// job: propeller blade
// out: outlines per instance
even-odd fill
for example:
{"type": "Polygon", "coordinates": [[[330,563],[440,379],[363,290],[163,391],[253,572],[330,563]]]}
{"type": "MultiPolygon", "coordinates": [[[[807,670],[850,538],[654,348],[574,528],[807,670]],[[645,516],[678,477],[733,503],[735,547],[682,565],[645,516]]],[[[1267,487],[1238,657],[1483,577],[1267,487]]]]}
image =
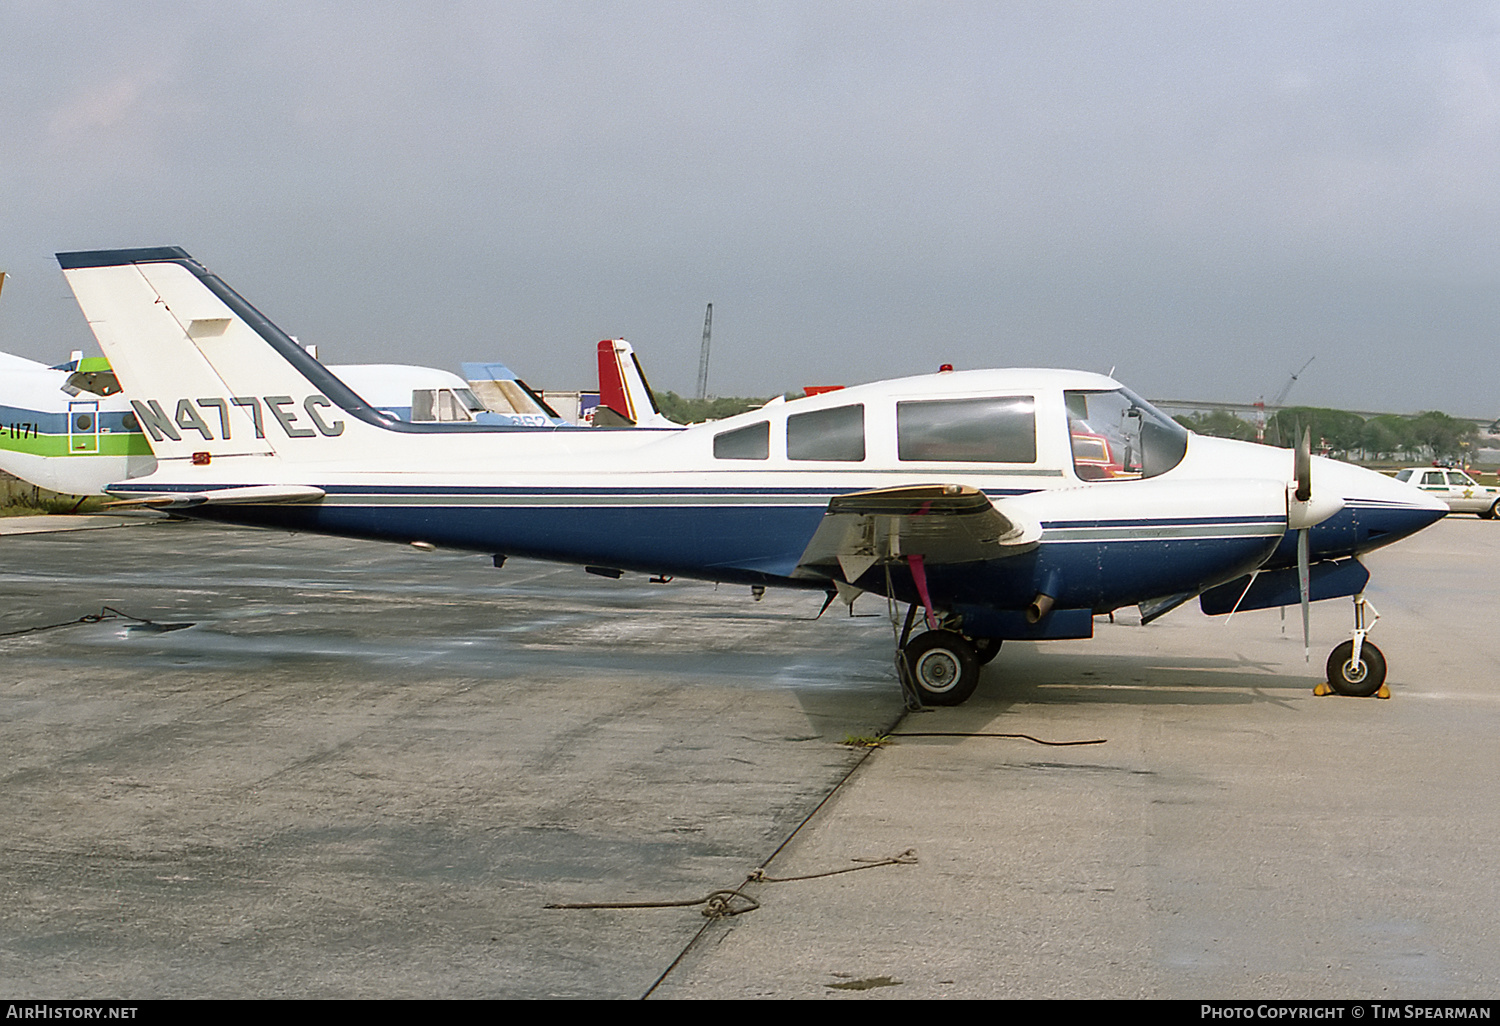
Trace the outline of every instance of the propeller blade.
{"type": "MultiPolygon", "coordinates": [[[[1297,546],[1298,579],[1303,626],[1305,663],[1310,661],[1310,528],[1305,527],[1298,531],[1297,546]]],[[[1294,493],[1296,501],[1306,503],[1312,496],[1311,473],[1310,427],[1305,427],[1296,449],[1295,458],[1296,488],[1294,493]]]]}
{"type": "Polygon", "coordinates": [[[1297,567],[1303,626],[1305,661],[1310,662],[1310,582],[1309,529],[1300,529],[1297,535],[1297,567]]]}
{"type": "Polygon", "coordinates": [[[1295,457],[1295,470],[1296,482],[1295,499],[1300,502],[1306,502],[1310,500],[1312,492],[1311,477],[1310,428],[1304,428],[1303,434],[1297,446],[1295,457]]]}

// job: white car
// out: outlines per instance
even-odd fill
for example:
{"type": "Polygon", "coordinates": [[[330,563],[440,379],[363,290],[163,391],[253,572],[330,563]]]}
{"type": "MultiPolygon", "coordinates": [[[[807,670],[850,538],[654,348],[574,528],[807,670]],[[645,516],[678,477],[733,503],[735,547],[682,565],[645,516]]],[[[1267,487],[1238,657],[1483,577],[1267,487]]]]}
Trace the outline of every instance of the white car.
{"type": "Polygon", "coordinates": [[[1435,468],[1408,468],[1396,473],[1397,480],[1407,482],[1446,501],[1452,512],[1476,513],[1481,519],[1494,519],[1500,511],[1500,487],[1481,485],[1462,470],[1435,468]]]}

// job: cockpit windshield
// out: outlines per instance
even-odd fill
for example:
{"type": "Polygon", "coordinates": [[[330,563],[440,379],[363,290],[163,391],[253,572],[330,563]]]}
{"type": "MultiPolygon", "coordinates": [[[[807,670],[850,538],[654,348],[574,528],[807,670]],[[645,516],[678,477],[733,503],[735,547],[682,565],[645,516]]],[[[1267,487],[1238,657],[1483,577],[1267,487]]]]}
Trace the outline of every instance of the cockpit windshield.
{"type": "Polygon", "coordinates": [[[1185,456],[1188,431],[1126,388],[1111,391],[1065,391],[1075,471],[1080,479],[1088,481],[1126,480],[1154,477],[1173,469],[1185,456]]]}

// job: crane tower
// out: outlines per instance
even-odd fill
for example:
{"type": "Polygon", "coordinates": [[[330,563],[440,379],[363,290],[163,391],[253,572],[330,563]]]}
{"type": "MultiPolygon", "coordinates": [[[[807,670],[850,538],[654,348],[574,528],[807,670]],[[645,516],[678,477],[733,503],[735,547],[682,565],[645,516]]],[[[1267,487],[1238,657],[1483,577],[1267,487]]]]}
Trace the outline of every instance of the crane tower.
{"type": "Polygon", "coordinates": [[[697,386],[697,399],[706,399],[711,332],[712,312],[712,303],[708,303],[703,330],[697,386]]]}

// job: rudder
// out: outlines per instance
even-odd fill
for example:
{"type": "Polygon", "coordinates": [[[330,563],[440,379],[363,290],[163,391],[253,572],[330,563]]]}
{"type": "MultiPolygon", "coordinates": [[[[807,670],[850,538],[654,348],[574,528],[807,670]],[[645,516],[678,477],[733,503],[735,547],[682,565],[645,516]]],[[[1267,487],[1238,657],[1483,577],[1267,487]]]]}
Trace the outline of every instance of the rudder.
{"type": "Polygon", "coordinates": [[[62,253],[57,258],[84,314],[128,397],[158,459],[204,461],[233,456],[276,456],[293,460],[328,459],[354,438],[382,428],[381,416],[250,304],[178,247],[62,253]]]}

